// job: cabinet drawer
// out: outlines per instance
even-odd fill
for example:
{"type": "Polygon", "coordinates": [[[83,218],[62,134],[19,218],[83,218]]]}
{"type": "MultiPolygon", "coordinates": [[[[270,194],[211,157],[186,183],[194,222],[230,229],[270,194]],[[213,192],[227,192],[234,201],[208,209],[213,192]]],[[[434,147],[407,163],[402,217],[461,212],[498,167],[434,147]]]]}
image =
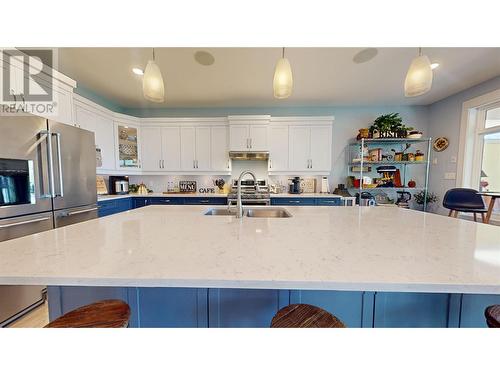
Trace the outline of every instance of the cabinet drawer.
{"type": "Polygon", "coordinates": [[[154,198],[150,198],[150,203],[148,204],[159,205],[180,205],[184,204],[184,198],[180,197],[152,197],[154,198]]]}
{"type": "Polygon", "coordinates": [[[185,204],[190,205],[226,205],[227,203],[227,198],[223,197],[189,197],[185,198],[185,204]]]}
{"type": "Polygon", "coordinates": [[[133,200],[133,208],[138,208],[146,206],[150,204],[151,198],[146,198],[134,197],[133,200]]]}
{"type": "Polygon", "coordinates": [[[316,205],[321,206],[341,206],[342,204],[342,202],[340,198],[316,198],[316,205]]]}
{"type": "Polygon", "coordinates": [[[271,205],[278,205],[297,206],[314,206],[316,203],[314,198],[271,198],[271,205]]]}

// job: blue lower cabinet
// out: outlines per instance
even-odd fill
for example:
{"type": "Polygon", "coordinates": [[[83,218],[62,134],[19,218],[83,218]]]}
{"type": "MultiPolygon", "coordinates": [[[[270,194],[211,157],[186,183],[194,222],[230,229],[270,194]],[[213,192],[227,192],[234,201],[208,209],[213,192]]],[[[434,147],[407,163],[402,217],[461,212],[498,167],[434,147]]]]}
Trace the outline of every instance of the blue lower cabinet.
{"type": "Polygon", "coordinates": [[[146,206],[150,204],[151,198],[139,197],[134,197],[133,200],[133,208],[138,208],[146,206]]]}
{"type": "Polygon", "coordinates": [[[209,289],[209,327],[235,327],[240,328],[247,327],[269,327],[273,317],[279,309],[289,304],[289,290],[243,289],[209,289]]]}
{"type": "MultiPolygon", "coordinates": [[[[329,312],[338,318],[349,328],[371,327],[372,323],[371,318],[363,324],[363,305],[364,292],[327,291],[303,290],[292,290],[290,293],[290,303],[293,304],[301,303],[313,305],[321,308],[329,312]]],[[[370,305],[370,310],[373,308],[370,305]]]]}
{"type": "Polygon", "coordinates": [[[475,294],[471,295],[463,293],[461,303],[460,327],[474,328],[487,327],[484,312],[489,305],[500,304],[500,295],[479,295],[475,294]]]}
{"type": "Polygon", "coordinates": [[[154,205],[181,205],[185,204],[185,198],[181,197],[151,197],[153,198],[149,198],[149,203],[147,204],[154,205]]]}
{"type": "Polygon", "coordinates": [[[312,206],[316,205],[316,199],[314,198],[298,198],[278,197],[274,197],[276,198],[271,198],[271,205],[293,206],[312,206]]]}
{"type": "Polygon", "coordinates": [[[136,291],[135,300],[131,298],[131,308],[138,311],[139,320],[138,327],[160,328],[164,327],[179,328],[187,328],[208,327],[207,300],[208,302],[208,289],[186,288],[130,288],[136,291]]]}
{"type": "Polygon", "coordinates": [[[341,198],[316,198],[316,205],[319,206],[341,206],[342,204],[342,202],[341,198]]]}
{"type": "Polygon", "coordinates": [[[186,197],[185,200],[185,204],[188,205],[227,205],[227,198],[223,197],[186,197]]]}
{"type": "Polygon", "coordinates": [[[133,207],[132,202],[132,198],[126,197],[127,198],[110,199],[112,200],[100,201],[98,203],[98,217],[102,217],[132,209],[133,207]]]}
{"type": "Polygon", "coordinates": [[[393,327],[403,328],[422,327],[428,328],[439,327],[444,328],[448,326],[449,309],[450,295],[443,293],[399,293],[380,292],[375,294],[374,319],[374,327],[388,328],[393,327]]]}

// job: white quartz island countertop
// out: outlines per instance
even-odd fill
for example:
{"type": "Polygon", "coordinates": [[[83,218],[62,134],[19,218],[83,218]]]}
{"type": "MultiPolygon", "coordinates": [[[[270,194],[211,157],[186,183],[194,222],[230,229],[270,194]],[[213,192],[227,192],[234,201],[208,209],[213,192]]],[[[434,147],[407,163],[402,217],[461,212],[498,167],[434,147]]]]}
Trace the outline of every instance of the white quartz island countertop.
{"type": "Polygon", "coordinates": [[[204,216],[207,206],[148,206],[122,213],[0,243],[0,284],[28,285],[133,286],[170,287],[300,289],[376,291],[413,291],[500,294],[500,227],[396,208],[374,207],[287,207],[293,218],[236,218],[228,216],[204,216]]]}

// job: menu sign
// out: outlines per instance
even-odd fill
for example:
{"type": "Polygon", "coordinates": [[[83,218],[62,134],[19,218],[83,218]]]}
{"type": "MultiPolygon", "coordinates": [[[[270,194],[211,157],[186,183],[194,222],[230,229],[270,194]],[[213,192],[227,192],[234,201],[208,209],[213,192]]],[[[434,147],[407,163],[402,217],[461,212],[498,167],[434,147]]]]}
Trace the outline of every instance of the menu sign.
{"type": "Polygon", "coordinates": [[[197,185],[196,181],[179,181],[179,191],[183,193],[196,193],[197,189],[197,185]]]}

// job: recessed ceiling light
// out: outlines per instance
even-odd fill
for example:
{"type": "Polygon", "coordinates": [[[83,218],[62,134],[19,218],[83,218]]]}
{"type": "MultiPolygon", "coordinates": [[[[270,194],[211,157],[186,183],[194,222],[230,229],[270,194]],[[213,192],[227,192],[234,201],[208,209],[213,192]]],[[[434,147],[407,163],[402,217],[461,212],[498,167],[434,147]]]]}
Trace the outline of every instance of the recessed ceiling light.
{"type": "Polygon", "coordinates": [[[139,75],[143,75],[144,73],[142,69],[138,68],[133,68],[132,71],[134,74],[139,75]]]}
{"type": "Polygon", "coordinates": [[[440,65],[440,64],[436,62],[437,63],[431,63],[431,69],[433,70],[439,67],[440,65]]]}
{"type": "Polygon", "coordinates": [[[196,51],[194,55],[194,59],[200,64],[205,66],[209,66],[213,64],[215,60],[214,56],[208,52],[206,51],[196,51]]]}

